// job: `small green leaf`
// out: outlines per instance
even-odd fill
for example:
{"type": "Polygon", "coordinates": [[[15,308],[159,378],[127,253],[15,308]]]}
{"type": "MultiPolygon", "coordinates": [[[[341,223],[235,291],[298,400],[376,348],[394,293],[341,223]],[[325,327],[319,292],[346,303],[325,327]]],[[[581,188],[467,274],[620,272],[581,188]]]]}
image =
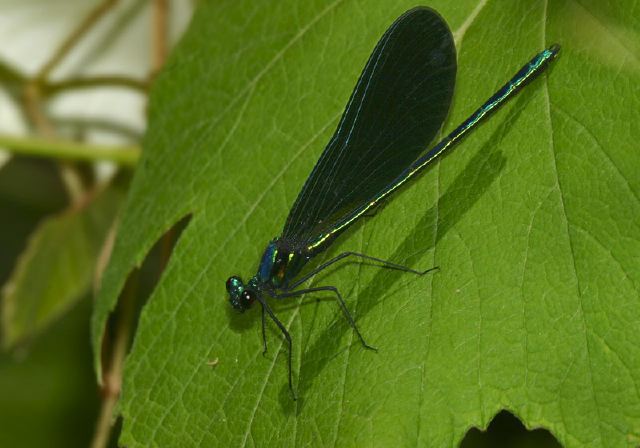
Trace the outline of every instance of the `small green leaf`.
{"type": "Polygon", "coordinates": [[[5,348],[11,347],[24,339],[35,335],[66,311],[88,292],[93,280],[95,264],[108,230],[113,223],[123,195],[114,188],[109,188],[101,192],[83,207],[70,209],[44,220],[33,233],[12,274],[2,289],[2,340],[5,348]]]}
{"type": "Polygon", "coordinates": [[[279,233],[291,205],[335,127],[360,72],[376,42],[393,20],[415,3],[403,1],[288,1],[271,2],[227,1],[202,3],[188,32],[154,90],[143,159],[135,177],[110,264],[106,270],[93,319],[93,341],[98,371],[103,328],[126,278],[164,231],[188,213],[194,213],[158,286],[143,311],[132,351],[126,365],[121,410],[124,420],[121,442],[127,446],[456,446],[470,426],[485,427],[500,409],[509,409],[529,427],[548,427],[564,446],[634,446],[640,442],[640,269],[640,152],[638,52],[618,36],[638,35],[637,1],[604,6],[599,2],[431,2],[449,23],[457,38],[459,68],[454,106],[445,125],[445,133],[457,125],[541,49],[557,41],[564,48],[552,69],[468,138],[456,150],[396,196],[373,218],[365,220],[335,243],[327,257],[349,249],[420,268],[438,265],[441,272],[420,278],[353,263],[334,269],[315,280],[339,287],[368,342],[380,349],[378,354],[363,350],[334,301],[306,298],[273,304],[294,339],[294,367],[299,401],[291,401],[286,384],[286,352],[276,328],[269,328],[270,352],[262,357],[259,309],[238,316],[230,311],[223,282],[231,274],[252,275],[266,243],[279,233]],[[584,38],[586,25],[617,44],[604,61],[584,38]]]}

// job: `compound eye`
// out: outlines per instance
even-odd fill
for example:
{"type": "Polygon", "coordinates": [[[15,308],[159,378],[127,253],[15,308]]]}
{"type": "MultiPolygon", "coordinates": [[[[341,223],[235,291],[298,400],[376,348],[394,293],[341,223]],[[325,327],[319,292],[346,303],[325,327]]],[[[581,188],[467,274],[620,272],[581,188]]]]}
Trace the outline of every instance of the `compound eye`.
{"type": "Polygon", "coordinates": [[[241,295],[242,303],[243,301],[243,306],[247,308],[255,301],[255,293],[252,291],[248,290],[244,290],[241,295]]]}
{"type": "Polygon", "coordinates": [[[227,279],[226,284],[226,288],[228,292],[231,292],[237,289],[238,286],[241,282],[240,278],[236,276],[232,276],[227,279]]]}

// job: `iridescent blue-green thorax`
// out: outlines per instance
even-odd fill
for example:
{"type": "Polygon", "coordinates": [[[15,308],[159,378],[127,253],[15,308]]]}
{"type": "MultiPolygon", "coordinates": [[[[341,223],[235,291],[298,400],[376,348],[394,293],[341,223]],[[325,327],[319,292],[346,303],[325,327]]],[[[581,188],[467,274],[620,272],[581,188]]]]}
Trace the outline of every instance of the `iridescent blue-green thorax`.
{"type": "Polygon", "coordinates": [[[264,291],[274,292],[287,287],[291,279],[295,278],[310,258],[299,251],[292,249],[292,245],[282,239],[277,239],[270,242],[263,254],[256,274],[245,284],[239,276],[233,276],[228,279],[226,285],[230,302],[234,309],[242,312],[251,307],[254,301],[259,299],[264,291]]]}
{"type": "Polygon", "coordinates": [[[286,242],[280,239],[276,239],[271,241],[264,252],[255,278],[259,284],[278,289],[286,287],[289,281],[298,274],[309,258],[302,255],[301,253],[290,248],[286,242]]]}

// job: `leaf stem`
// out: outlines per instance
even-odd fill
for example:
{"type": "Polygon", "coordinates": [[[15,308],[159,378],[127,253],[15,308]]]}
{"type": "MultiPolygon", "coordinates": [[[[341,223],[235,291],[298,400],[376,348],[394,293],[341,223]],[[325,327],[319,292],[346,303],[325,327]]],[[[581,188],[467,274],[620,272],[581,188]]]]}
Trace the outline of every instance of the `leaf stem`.
{"type": "Polygon", "coordinates": [[[141,151],[138,146],[113,146],[86,144],[57,139],[52,139],[33,137],[16,137],[5,135],[0,135],[0,147],[3,147],[15,154],[30,156],[36,156],[62,160],[72,160],[95,161],[102,160],[111,161],[120,165],[134,167],[138,161],[141,151]]]}

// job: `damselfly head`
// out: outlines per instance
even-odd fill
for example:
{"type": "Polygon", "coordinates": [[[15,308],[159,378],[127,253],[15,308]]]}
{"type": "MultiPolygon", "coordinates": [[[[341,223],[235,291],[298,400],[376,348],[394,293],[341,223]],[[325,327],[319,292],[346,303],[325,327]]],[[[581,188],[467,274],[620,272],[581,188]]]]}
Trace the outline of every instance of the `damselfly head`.
{"type": "Polygon", "coordinates": [[[246,287],[241,278],[233,276],[227,279],[226,286],[229,296],[229,300],[233,308],[238,311],[243,312],[251,306],[256,299],[256,293],[253,289],[246,287]]]}

